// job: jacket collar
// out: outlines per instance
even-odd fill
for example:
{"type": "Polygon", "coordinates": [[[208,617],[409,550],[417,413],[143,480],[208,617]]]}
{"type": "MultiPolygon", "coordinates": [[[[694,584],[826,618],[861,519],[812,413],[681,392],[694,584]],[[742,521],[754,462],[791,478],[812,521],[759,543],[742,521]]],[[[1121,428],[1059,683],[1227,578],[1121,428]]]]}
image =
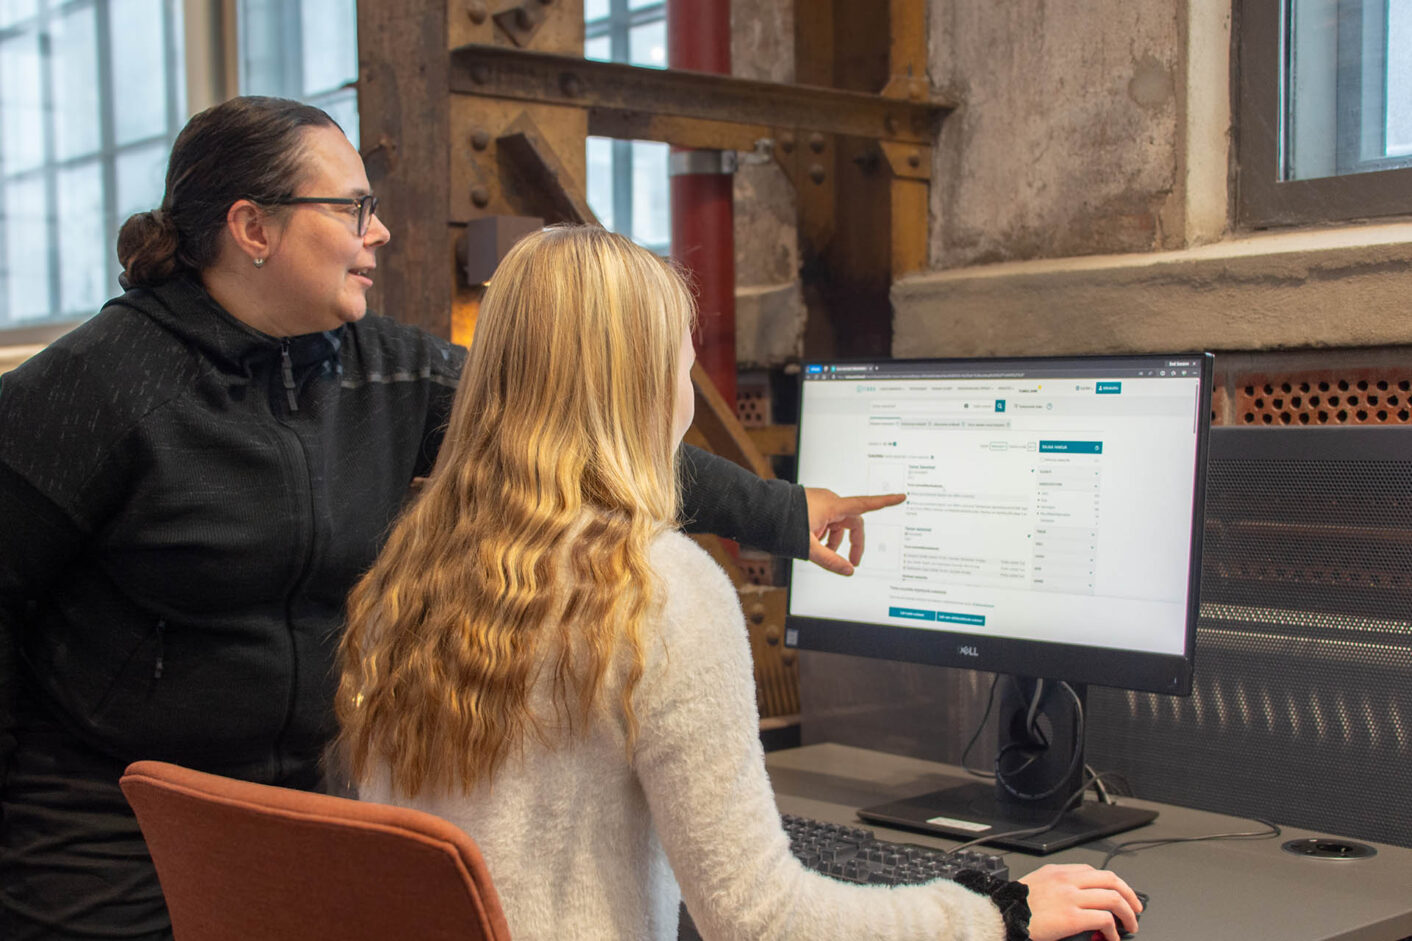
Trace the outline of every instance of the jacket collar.
{"type": "Polygon", "coordinates": [[[277,359],[286,348],[292,365],[303,366],[337,358],[346,326],[335,330],[286,338],[273,337],[251,327],[236,318],[217,303],[197,280],[188,276],[179,276],[153,288],[133,288],[108,303],[138,310],[221,366],[240,373],[247,373],[254,363],[277,359]]]}

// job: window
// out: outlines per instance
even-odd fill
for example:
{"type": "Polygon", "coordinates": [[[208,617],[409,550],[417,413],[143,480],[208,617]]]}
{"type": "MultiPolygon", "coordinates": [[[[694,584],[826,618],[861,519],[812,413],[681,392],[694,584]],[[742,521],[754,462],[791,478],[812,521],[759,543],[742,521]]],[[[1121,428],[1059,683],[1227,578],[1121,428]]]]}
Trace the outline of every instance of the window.
{"type": "MultiPolygon", "coordinates": [[[[589,137],[587,145],[588,203],[605,227],[629,237],[653,251],[666,255],[670,242],[668,172],[668,144],[589,137]]],[[[645,0],[585,0],[585,54],[586,58],[659,68],[667,67],[665,3],[645,0]]]]}
{"type": "Polygon", "coordinates": [[[8,0],[0,3],[0,331],[88,317],[117,289],[118,264],[113,249],[119,225],[133,212],[154,207],[162,198],[167,151],[185,119],[185,64],[181,46],[182,4],[176,0],[8,0]]]}
{"type": "Polygon", "coordinates": [[[1242,0],[1238,30],[1239,90],[1239,214],[1242,223],[1252,226],[1330,221],[1412,213],[1412,0],[1242,0]]]}
{"type": "Polygon", "coordinates": [[[322,108],[339,123],[355,146],[359,139],[356,86],[357,73],[356,0],[240,0],[238,9],[239,37],[239,81],[241,93],[293,98],[322,108]]]}

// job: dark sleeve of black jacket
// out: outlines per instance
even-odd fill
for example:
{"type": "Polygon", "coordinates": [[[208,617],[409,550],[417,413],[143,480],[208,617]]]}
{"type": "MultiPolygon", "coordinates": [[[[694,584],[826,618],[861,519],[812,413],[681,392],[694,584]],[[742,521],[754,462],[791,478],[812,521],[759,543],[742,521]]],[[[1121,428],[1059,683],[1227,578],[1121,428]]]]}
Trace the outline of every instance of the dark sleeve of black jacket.
{"type": "Polygon", "coordinates": [[[22,478],[0,462],[0,569],[0,794],[4,789],[4,771],[14,744],[13,727],[19,682],[19,650],[26,603],[48,587],[81,548],[85,536],[66,515],[22,478]]]}
{"type": "Polygon", "coordinates": [[[804,559],[809,555],[808,509],[803,488],[784,481],[763,479],[728,460],[688,445],[682,447],[681,464],[683,479],[683,525],[687,532],[719,535],[776,555],[804,559]]]}

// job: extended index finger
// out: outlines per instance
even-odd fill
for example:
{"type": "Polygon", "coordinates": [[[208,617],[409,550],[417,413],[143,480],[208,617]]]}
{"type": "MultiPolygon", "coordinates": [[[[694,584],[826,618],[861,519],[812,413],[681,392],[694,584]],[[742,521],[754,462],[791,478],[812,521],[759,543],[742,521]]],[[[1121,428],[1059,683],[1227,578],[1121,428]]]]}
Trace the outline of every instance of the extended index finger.
{"type": "Polygon", "coordinates": [[[906,499],[906,494],[902,493],[879,495],[863,495],[844,497],[840,497],[836,508],[841,515],[857,515],[900,504],[906,499]]]}

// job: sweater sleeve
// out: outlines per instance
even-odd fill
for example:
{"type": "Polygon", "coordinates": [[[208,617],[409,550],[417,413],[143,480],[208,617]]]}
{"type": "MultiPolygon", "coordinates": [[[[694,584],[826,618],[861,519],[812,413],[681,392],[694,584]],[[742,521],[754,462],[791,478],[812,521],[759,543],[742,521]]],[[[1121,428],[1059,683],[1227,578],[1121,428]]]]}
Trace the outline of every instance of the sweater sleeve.
{"type": "Polygon", "coordinates": [[[760,747],[749,645],[738,603],[725,576],[700,550],[678,535],[658,541],[653,559],[667,595],[659,647],[649,653],[647,671],[635,694],[641,730],[633,763],[650,805],[654,824],[696,925],[706,939],[845,938],[864,936],[883,939],[948,939],[952,941],[1001,941],[1005,932],[999,912],[989,899],[946,881],[903,887],[847,885],[806,870],[789,852],[760,747]]]}
{"type": "Polygon", "coordinates": [[[693,533],[708,533],[729,538],[776,555],[804,559],[809,555],[808,509],[803,488],[785,481],[763,479],[726,459],[688,445],[681,450],[684,529],[693,533]]]}

